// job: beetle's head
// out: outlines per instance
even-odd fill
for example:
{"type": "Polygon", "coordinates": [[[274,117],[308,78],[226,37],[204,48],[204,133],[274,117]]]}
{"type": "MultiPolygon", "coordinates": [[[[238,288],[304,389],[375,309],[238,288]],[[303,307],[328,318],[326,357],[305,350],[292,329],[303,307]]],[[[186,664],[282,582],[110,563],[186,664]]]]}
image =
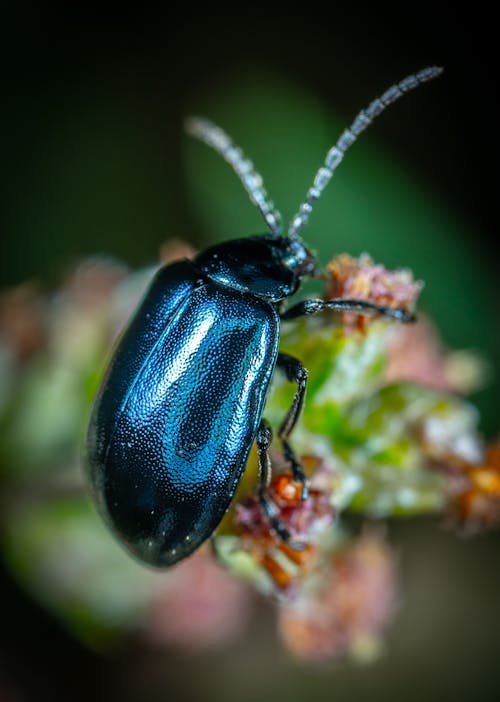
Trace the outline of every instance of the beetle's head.
{"type": "Polygon", "coordinates": [[[199,254],[194,261],[202,273],[210,279],[235,289],[261,297],[273,302],[277,302],[294,294],[300,285],[302,277],[314,275],[316,271],[316,261],[314,257],[300,241],[273,234],[266,234],[221,243],[206,250],[199,254]]]}

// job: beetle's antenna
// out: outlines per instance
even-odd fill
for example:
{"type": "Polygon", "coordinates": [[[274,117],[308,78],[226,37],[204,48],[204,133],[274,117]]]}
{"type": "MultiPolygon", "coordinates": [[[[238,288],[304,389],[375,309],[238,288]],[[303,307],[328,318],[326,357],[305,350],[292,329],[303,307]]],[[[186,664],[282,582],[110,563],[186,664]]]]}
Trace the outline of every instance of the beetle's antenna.
{"type": "Polygon", "coordinates": [[[379,97],[372,101],[366,109],[360,111],[350,126],[343,133],[335,145],[328,151],[323,165],[318,171],[304,201],[291,222],[288,234],[291,239],[297,239],[300,231],[308,221],[314,205],[329,182],[335,170],[342,160],[345,152],[355,141],[358,135],[368,127],[375,118],[379,115],[391,104],[400,98],[407,92],[428,81],[440,75],[444,69],[438,67],[428,67],[414,74],[408,76],[398,83],[392,86],[379,97]]]}
{"type": "Polygon", "coordinates": [[[268,196],[263,184],[262,178],[255,170],[253,164],[244,154],[240,148],[234,145],[230,137],[219,127],[207,119],[199,117],[191,117],[186,120],[185,126],[188,133],[204,142],[220,154],[229,164],[239,177],[251,200],[258,208],[271,231],[275,234],[280,234],[282,227],[281,216],[268,196]]]}

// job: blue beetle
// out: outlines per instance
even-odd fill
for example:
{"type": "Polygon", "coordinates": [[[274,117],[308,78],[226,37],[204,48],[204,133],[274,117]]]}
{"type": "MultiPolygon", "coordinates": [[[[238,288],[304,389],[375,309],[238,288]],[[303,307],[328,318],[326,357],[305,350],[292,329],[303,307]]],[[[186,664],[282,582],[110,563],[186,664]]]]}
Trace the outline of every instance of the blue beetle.
{"type": "Polygon", "coordinates": [[[99,390],[91,418],[87,440],[88,473],[99,510],[121,542],[137,559],[156,567],[170,566],[189,555],[212,535],[229,506],[246,465],[251,446],[256,440],[260,472],[258,494],[261,507],[282,540],[289,540],[289,534],[266,490],[272,474],[268,451],[273,433],[262,417],[269,387],[276,365],[297,386],[293,402],[277,433],[295,480],[302,484],[302,498],[307,500],[307,484],[302,468],[288,441],[304,401],[307,371],[299,360],[279,352],[280,323],[327,309],[388,316],[407,323],[414,317],[404,309],[381,307],[358,299],[306,300],[284,310],[282,303],[296,293],[304,278],[318,274],[317,261],[298,236],[318,199],[346,151],[356,138],[386,107],[409,90],[437,76],[442,70],[433,66],[410,76],[393,86],[361,112],[329,152],[296,216],[292,220],[287,236],[281,235],[281,221],[251,163],[220,128],[205,119],[193,118],[187,123],[188,131],[220,153],[239,176],[250,197],[261,212],[271,232],[215,245],[190,260],[175,262],[160,269],[119,344],[99,390]]]}

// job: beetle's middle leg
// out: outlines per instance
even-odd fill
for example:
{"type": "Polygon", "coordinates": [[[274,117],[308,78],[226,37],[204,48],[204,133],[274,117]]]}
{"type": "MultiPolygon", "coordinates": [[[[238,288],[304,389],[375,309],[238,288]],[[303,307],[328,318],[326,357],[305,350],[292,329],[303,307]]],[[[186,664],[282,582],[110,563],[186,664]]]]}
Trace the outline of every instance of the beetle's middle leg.
{"type": "Polygon", "coordinates": [[[289,436],[296,424],[300,415],[304,401],[308,374],[307,370],[299,360],[285,353],[278,353],[277,364],[284,372],[288,380],[297,384],[297,388],[291,406],[286,415],[280,427],[278,435],[282,442],[285,457],[291,467],[294,480],[301,483],[302,488],[301,493],[301,499],[304,500],[308,498],[308,489],[306,483],[306,477],[302,467],[288,441],[289,436]]]}

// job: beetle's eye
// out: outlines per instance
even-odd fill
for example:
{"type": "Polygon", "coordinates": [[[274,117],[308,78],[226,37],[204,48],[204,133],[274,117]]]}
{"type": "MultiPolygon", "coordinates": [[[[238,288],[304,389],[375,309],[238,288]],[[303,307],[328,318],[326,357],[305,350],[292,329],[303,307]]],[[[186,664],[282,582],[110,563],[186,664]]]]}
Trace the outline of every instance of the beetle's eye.
{"type": "Polygon", "coordinates": [[[298,277],[314,275],[317,265],[316,259],[302,243],[298,241],[291,241],[288,247],[287,253],[283,258],[283,265],[293,272],[298,277]]]}

